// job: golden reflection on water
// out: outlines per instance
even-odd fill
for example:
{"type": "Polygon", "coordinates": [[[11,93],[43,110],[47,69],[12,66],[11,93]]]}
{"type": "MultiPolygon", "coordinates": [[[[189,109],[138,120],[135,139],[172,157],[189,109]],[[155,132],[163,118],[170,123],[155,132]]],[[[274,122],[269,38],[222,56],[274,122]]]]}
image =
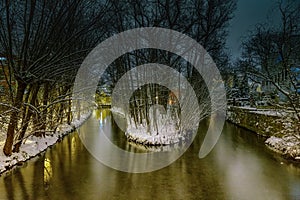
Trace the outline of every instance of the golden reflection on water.
{"type": "Polygon", "coordinates": [[[44,161],[44,183],[45,185],[49,184],[50,181],[53,175],[51,160],[49,158],[45,158],[44,161]]]}
{"type": "Polygon", "coordinates": [[[98,121],[99,119],[100,127],[104,127],[102,126],[106,123],[107,119],[106,120],[107,116],[109,116],[111,112],[109,109],[96,109],[98,110],[94,110],[93,115],[98,121]]]}
{"type": "Polygon", "coordinates": [[[71,159],[73,159],[76,155],[76,144],[79,142],[77,142],[75,137],[72,137],[71,142],[71,159]]]}
{"type": "Polygon", "coordinates": [[[97,119],[103,122],[104,122],[105,118],[109,115],[111,111],[108,109],[98,109],[93,111],[95,112],[93,113],[96,118],[97,119]]]}
{"type": "MultiPolygon", "coordinates": [[[[249,132],[227,123],[224,128],[224,132],[213,151],[205,159],[199,159],[198,154],[202,141],[199,134],[187,152],[171,165],[156,172],[135,174],[120,172],[105,166],[92,157],[84,147],[77,134],[71,134],[60,143],[56,145],[43,155],[32,160],[22,167],[18,167],[10,173],[0,178],[0,200],[5,199],[136,199],[140,198],[147,199],[264,199],[300,199],[300,170],[295,166],[275,158],[266,151],[262,143],[257,143],[256,136],[249,132]]],[[[90,119],[87,125],[80,127],[86,129],[87,137],[98,135],[98,129],[93,130],[91,125],[98,124],[107,118],[106,123],[111,123],[109,116],[110,111],[96,110],[93,115],[99,120],[90,119]]],[[[126,150],[137,153],[138,145],[127,142],[125,137],[111,124],[109,138],[126,150]]],[[[100,141],[93,140],[91,145],[97,148],[100,141]]],[[[205,130],[209,122],[204,122],[201,130],[205,130]]],[[[149,155],[149,160],[153,159],[149,155]]]]}

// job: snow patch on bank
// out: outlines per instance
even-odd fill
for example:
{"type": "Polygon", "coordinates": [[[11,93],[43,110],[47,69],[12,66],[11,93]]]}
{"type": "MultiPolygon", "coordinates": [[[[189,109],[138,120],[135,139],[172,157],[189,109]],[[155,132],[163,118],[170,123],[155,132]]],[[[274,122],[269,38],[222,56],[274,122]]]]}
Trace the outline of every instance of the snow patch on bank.
{"type": "Polygon", "coordinates": [[[179,143],[179,142],[184,140],[185,139],[184,135],[186,135],[182,132],[181,132],[174,130],[172,126],[168,126],[164,127],[166,131],[160,132],[162,131],[160,131],[155,134],[146,132],[146,127],[145,127],[141,125],[136,126],[134,125],[129,125],[125,134],[129,141],[133,141],[144,145],[166,145],[179,143]]]}
{"type": "Polygon", "coordinates": [[[171,112],[165,110],[161,107],[158,106],[150,109],[149,114],[149,125],[144,118],[141,124],[137,124],[132,118],[127,120],[127,128],[125,134],[129,141],[132,141],[140,144],[152,146],[167,145],[175,144],[185,140],[186,137],[189,137],[185,129],[181,130],[178,126],[179,122],[177,117],[172,116],[171,112]]]}
{"type": "Polygon", "coordinates": [[[272,136],[265,141],[265,143],[270,149],[287,157],[292,159],[299,160],[300,162],[300,137],[295,135],[288,135],[281,138],[280,138],[273,136],[272,136]]]}
{"type": "Polygon", "coordinates": [[[130,144],[134,146],[145,151],[158,152],[167,151],[171,151],[182,147],[181,141],[187,141],[187,136],[186,132],[178,130],[177,125],[178,121],[175,120],[171,115],[170,111],[166,111],[160,106],[155,106],[150,109],[149,114],[150,123],[149,126],[144,118],[140,124],[136,124],[133,118],[127,118],[123,109],[118,107],[113,107],[110,109],[112,113],[122,117],[127,123],[125,134],[130,144]]]}
{"type": "MultiPolygon", "coordinates": [[[[273,116],[282,117],[286,117],[290,116],[291,117],[293,116],[293,112],[285,110],[268,109],[253,109],[249,110],[250,113],[261,114],[259,115],[273,116]]],[[[243,109],[245,109],[244,107],[243,109]]]]}
{"type": "Polygon", "coordinates": [[[73,131],[81,125],[91,114],[91,112],[85,114],[83,114],[80,119],[81,120],[75,120],[69,125],[65,124],[58,127],[56,133],[46,133],[45,137],[37,137],[32,135],[27,138],[23,143],[20,148],[20,149],[19,153],[14,153],[9,157],[5,156],[2,150],[4,145],[4,141],[3,140],[0,144],[0,174],[8,170],[17,165],[21,165],[24,162],[36,156],[47,149],[49,147],[53,145],[57,142],[64,136],[69,133],[73,131]]]}
{"type": "Polygon", "coordinates": [[[278,109],[263,109],[247,106],[228,106],[228,108],[234,107],[249,111],[251,113],[259,114],[261,115],[272,116],[285,117],[289,116],[292,117],[293,115],[293,111],[278,109]]]}

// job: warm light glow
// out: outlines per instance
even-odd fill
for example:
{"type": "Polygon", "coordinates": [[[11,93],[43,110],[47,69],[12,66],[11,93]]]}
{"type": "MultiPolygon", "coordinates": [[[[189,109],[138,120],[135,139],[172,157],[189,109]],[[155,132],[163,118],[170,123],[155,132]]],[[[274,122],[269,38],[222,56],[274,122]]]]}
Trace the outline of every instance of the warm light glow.
{"type": "Polygon", "coordinates": [[[51,162],[50,159],[46,158],[45,157],[44,164],[44,184],[48,184],[53,175],[51,162]]]}
{"type": "Polygon", "coordinates": [[[75,157],[76,151],[76,141],[75,137],[72,137],[71,144],[72,145],[71,147],[72,159],[74,154],[75,157]]]}
{"type": "Polygon", "coordinates": [[[104,126],[103,125],[103,113],[101,111],[100,116],[100,127],[104,126]]]}

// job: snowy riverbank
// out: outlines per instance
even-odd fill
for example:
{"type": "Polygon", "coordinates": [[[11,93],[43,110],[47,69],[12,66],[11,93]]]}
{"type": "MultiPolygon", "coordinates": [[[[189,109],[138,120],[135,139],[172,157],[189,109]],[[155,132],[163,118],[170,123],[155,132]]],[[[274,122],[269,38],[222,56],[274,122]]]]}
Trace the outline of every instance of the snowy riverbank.
{"type": "Polygon", "coordinates": [[[259,109],[246,107],[237,107],[229,106],[227,112],[227,120],[239,126],[243,127],[263,136],[268,137],[265,142],[265,143],[271,150],[281,154],[284,157],[288,159],[300,161],[300,147],[299,122],[292,111],[284,110],[259,109]]]}
{"type": "Polygon", "coordinates": [[[300,136],[294,135],[288,135],[281,138],[280,138],[272,136],[265,141],[265,144],[272,150],[278,153],[283,155],[285,158],[295,160],[300,162],[300,136]]]}
{"type": "Polygon", "coordinates": [[[59,127],[58,128],[57,132],[53,134],[47,134],[43,137],[29,136],[21,146],[20,149],[19,153],[13,153],[10,157],[6,157],[3,153],[2,151],[4,143],[4,141],[0,143],[0,174],[1,174],[6,171],[13,168],[15,166],[20,165],[24,162],[38,155],[49,147],[53,145],[58,142],[62,138],[69,133],[73,131],[77,128],[82,125],[85,120],[88,119],[92,112],[88,112],[90,113],[83,114],[80,119],[81,120],[75,120],[69,125],[66,124],[59,127]]]}

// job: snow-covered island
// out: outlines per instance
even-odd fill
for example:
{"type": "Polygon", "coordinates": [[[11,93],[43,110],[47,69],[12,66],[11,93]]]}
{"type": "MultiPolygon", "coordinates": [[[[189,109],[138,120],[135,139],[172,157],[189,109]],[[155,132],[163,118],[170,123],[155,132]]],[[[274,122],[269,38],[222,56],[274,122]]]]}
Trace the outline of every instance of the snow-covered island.
{"type": "Polygon", "coordinates": [[[187,139],[188,135],[187,130],[180,130],[178,124],[178,120],[172,116],[170,112],[165,112],[160,108],[158,107],[150,109],[149,114],[149,125],[144,118],[141,123],[136,123],[134,119],[129,117],[125,117],[125,112],[120,108],[116,108],[114,107],[110,110],[115,114],[122,117],[127,121],[127,125],[126,129],[125,134],[128,140],[140,144],[150,146],[155,146],[176,144],[187,139]]]}
{"type": "MultiPolygon", "coordinates": [[[[84,123],[86,119],[88,119],[91,114],[91,112],[89,112],[85,114],[82,114],[79,120],[73,120],[73,121],[70,125],[66,124],[60,125],[55,133],[46,133],[44,137],[37,137],[32,135],[26,138],[26,139],[22,145],[21,145],[19,153],[12,153],[12,155],[8,157],[4,155],[4,154],[1,150],[0,153],[0,174],[18,165],[22,165],[22,163],[38,155],[43,152],[49,147],[53,145],[62,139],[64,136],[73,131],[84,123]]],[[[0,149],[3,149],[4,144],[3,140],[1,143],[0,141],[0,149]]]]}

